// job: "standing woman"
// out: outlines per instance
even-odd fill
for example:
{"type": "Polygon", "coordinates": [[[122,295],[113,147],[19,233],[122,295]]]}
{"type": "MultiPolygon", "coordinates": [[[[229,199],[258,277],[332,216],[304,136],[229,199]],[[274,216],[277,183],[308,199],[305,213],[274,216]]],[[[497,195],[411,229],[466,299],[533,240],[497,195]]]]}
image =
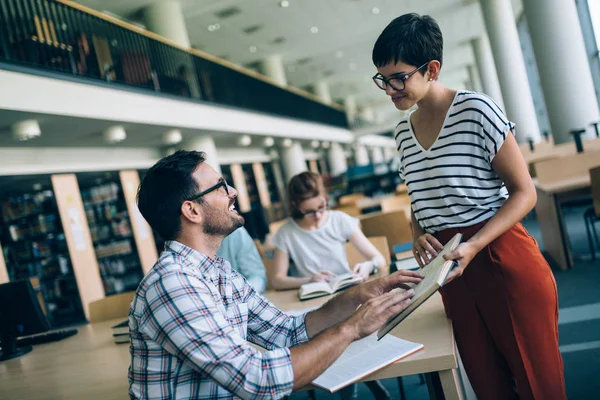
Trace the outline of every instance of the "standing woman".
{"type": "Polygon", "coordinates": [[[558,345],[558,304],[555,280],[535,241],[519,222],[536,204],[536,191],[514,136],[514,126],[491,98],[479,93],[454,90],[443,86],[438,80],[442,64],[443,40],[439,27],[432,17],[407,14],[394,19],[380,35],[373,49],[373,60],[378,72],[373,78],[376,84],[388,94],[397,109],[405,111],[417,105],[396,127],[395,137],[400,157],[400,175],[405,180],[411,200],[414,245],[413,252],[421,266],[427,264],[454,234],[463,233],[463,243],[445,258],[459,262],[442,291],[447,314],[453,321],[456,341],[466,370],[475,392],[480,399],[566,399],[562,359],[558,345]]]}

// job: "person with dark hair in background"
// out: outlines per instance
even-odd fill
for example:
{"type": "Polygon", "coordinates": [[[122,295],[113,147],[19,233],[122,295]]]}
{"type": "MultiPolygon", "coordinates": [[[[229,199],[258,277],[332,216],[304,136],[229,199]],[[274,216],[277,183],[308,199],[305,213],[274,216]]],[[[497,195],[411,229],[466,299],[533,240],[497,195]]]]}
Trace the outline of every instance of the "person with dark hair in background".
{"type": "Polygon", "coordinates": [[[131,363],[129,370],[129,394],[132,399],[193,399],[280,398],[310,383],[335,361],[351,342],[373,333],[391,317],[406,307],[414,293],[410,290],[403,293],[391,292],[396,287],[408,288],[407,283],[417,283],[423,278],[416,272],[397,273],[356,286],[335,297],[318,309],[302,315],[293,317],[283,313],[256,292],[241,275],[232,269],[229,263],[216,255],[223,238],[243,225],[244,220],[233,207],[237,192],[205,161],[205,153],[193,151],[179,151],[160,160],[147,172],[138,190],[138,206],[141,213],[155,231],[166,240],[165,247],[157,262],[140,283],[131,306],[129,318],[131,363]],[[262,352],[251,346],[249,342],[267,349],[262,352]]]}
{"type": "Polygon", "coordinates": [[[477,397],[481,399],[566,399],[562,357],[558,345],[558,301],[554,277],[536,242],[519,222],[536,204],[536,191],[514,136],[514,125],[493,100],[484,94],[447,88],[438,81],[442,64],[443,36],[433,17],[405,14],[393,20],[383,31],[374,45],[372,57],[378,72],[373,78],[378,87],[386,92],[398,110],[406,111],[416,106],[398,125],[394,133],[401,160],[400,175],[405,180],[411,200],[414,254],[421,267],[431,261],[450,238],[459,232],[463,234],[463,243],[444,258],[458,262],[441,291],[447,314],[452,319],[456,340],[464,365],[477,397]]]}
{"type": "MultiPolygon", "coordinates": [[[[289,207],[293,216],[279,229],[272,240],[275,246],[274,269],[269,279],[276,290],[297,288],[308,282],[326,281],[337,275],[352,272],[359,274],[365,279],[385,264],[385,258],[360,230],[359,220],[340,211],[328,210],[327,204],[328,198],[321,176],[311,172],[303,172],[293,177],[288,184],[287,191],[289,207]],[[345,246],[348,241],[368,260],[351,267],[348,263],[345,246]],[[294,263],[296,276],[289,276],[290,257],[294,263]]],[[[366,383],[377,399],[389,399],[389,392],[377,381],[371,381],[366,383]]],[[[342,390],[340,394],[345,399],[357,397],[357,386],[353,385],[342,390]]]]}

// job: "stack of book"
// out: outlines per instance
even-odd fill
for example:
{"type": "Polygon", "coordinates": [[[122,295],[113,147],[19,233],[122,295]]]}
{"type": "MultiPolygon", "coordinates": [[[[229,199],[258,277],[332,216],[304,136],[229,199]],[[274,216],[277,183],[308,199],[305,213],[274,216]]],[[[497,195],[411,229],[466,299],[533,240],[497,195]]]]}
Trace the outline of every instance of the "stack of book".
{"type": "Polygon", "coordinates": [[[113,339],[115,343],[120,344],[126,343],[130,343],[129,328],[127,320],[123,322],[116,325],[111,328],[113,332],[113,339]]]}

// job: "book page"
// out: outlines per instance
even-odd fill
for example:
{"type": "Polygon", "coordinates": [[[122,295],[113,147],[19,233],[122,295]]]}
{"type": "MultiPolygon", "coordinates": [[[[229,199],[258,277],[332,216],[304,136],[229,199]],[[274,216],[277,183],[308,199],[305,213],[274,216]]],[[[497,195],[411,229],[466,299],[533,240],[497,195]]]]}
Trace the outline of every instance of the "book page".
{"type": "Polygon", "coordinates": [[[347,273],[345,274],[339,275],[329,281],[329,285],[331,286],[332,293],[333,292],[343,287],[353,283],[358,282],[363,279],[353,273],[347,273]]]}
{"type": "Polygon", "coordinates": [[[422,344],[414,343],[392,336],[388,336],[378,342],[376,334],[372,334],[366,338],[353,342],[329,368],[312,382],[315,385],[324,389],[334,392],[352,383],[357,381],[370,374],[422,348],[422,344]]]}
{"type": "Polygon", "coordinates": [[[314,293],[318,292],[331,293],[333,292],[328,282],[312,282],[304,284],[300,287],[299,292],[300,297],[314,293]]]}

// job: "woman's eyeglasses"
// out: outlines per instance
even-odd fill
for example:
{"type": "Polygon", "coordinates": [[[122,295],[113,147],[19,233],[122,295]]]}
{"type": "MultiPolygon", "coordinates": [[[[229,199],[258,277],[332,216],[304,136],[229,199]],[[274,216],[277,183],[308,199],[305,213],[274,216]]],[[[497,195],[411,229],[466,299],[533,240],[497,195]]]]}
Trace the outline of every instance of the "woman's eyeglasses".
{"type": "Polygon", "coordinates": [[[300,218],[306,218],[314,216],[318,213],[321,213],[328,209],[327,205],[325,205],[315,210],[311,210],[303,212],[299,210],[296,210],[297,213],[300,218]]]}
{"type": "Polygon", "coordinates": [[[421,69],[429,64],[429,60],[428,62],[424,64],[412,71],[406,74],[395,75],[389,79],[386,79],[383,75],[379,73],[372,77],[373,80],[378,87],[383,90],[387,89],[388,85],[392,88],[397,91],[401,91],[405,89],[405,82],[414,74],[421,69]]]}

